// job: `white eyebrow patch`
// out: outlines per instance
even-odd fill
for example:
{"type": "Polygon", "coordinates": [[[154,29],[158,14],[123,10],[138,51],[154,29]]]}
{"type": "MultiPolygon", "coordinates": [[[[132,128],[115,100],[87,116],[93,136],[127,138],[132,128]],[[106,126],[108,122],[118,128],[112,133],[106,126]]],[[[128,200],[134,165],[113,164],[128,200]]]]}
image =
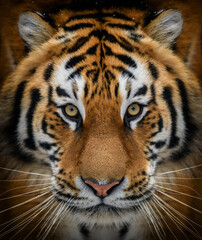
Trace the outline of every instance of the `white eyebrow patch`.
{"type": "MultiPolygon", "coordinates": [[[[135,96],[139,89],[144,87],[145,86],[149,88],[153,80],[150,75],[147,69],[146,63],[144,64],[139,61],[140,60],[135,60],[137,66],[138,67],[134,68],[128,67],[130,68],[126,69],[133,73],[135,77],[135,79],[130,79],[128,78],[124,75],[120,74],[119,81],[119,86],[120,93],[122,97],[121,114],[121,118],[124,119],[124,116],[129,105],[130,105],[135,102],[144,105],[148,104],[149,98],[148,94],[142,94],[135,96]]],[[[131,121],[131,127],[133,130],[136,125],[137,120],[133,120],[135,121],[131,121]]],[[[143,111],[142,115],[143,115],[145,111],[143,111]]]]}
{"type": "MultiPolygon", "coordinates": [[[[68,104],[72,104],[76,106],[78,109],[84,121],[85,117],[85,109],[82,100],[84,92],[85,85],[85,81],[81,75],[75,75],[73,79],[68,77],[77,69],[73,68],[65,68],[66,63],[70,59],[66,58],[68,59],[63,59],[63,60],[59,65],[55,66],[55,68],[54,72],[52,76],[51,84],[53,88],[53,97],[54,101],[58,107],[64,106],[68,104]]],[[[58,110],[58,111],[61,116],[61,111],[58,110]]],[[[68,119],[68,123],[70,121],[71,123],[73,122],[68,119]]]]}

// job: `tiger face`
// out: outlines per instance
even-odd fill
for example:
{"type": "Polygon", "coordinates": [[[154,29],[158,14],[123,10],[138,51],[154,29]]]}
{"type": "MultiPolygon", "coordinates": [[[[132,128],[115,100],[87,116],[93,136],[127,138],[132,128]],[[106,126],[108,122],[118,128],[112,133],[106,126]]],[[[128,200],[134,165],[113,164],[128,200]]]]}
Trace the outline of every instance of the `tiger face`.
{"type": "Polygon", "coordinates": [[[73,215],[82,217],[82,221],[90,221],[98,224],[128,221],[140,209],[142,204],[150,199],[155,191],[155,174],[158,169],[158,164],[180,156],[183,152],[190,137],[189,130],[193,127],[191,117],[188,113],[190,101],[188,91],[194,95],[198,92],[197,84],[193,83],[192,90],[188,85],[189,78],[193,77],[179,58],[169,49],[182,30],[182,21],[181,14],[175,10],[169,10],[163,12],[145,28],[141,22],[121,13],[104,11],[101,17],[97,12],[71,15],[65,11],[65,24],[59,29],[54,29],[37,14],[33,13],[23,13],[19,20],[19,33],[31,49],[30,53],[20,64],[8,80],[1,94],[4,98],[9,91],[14,97],[14,103],[9,110],[15,124],[10,127],[9,131],[14,133],[15,142],[20,153],[27,158],[36,161],[47,163],[52,171],[52,192],[58,201],[62,201],[72,208],[73,215]]]}

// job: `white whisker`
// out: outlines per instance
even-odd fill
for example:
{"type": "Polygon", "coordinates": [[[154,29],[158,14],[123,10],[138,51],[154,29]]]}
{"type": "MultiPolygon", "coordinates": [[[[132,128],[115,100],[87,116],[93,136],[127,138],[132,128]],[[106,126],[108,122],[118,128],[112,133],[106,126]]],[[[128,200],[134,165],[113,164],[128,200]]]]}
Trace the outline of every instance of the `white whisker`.
{"type": "MultiPolygon", "coordinates": [[[[0,210],[0,214],[9,210],[16,208],[25,204],[32,201],[45,195],[51,192],[49,191],[48,191],[44,193],[35,197],[28,200],[22,203],[16,205],[8,208],[1,211],[0,210]]],[[[47,187],[47,189],[50,188],[52,187],[47,187]]]]}
{"type": "Polygon", "coordinates": [[[29,194],[41,191],[46,189],[48,188],[42,188],[28,192],[20,194],[5,198],[1,198],[0,201],[2,201],[14,198],[22,196],[30,195],[29,194]]]}
{"type": "Polygon", "coordinates": [[[201,167],[202,165],[202,164],[200,164],[198,165],[184,168],[171,171],[164,172],[160,173],[158,173],[158,175],[162,175],[166,174],[175,173],[177,172],[189,170],[194,168],[201,167]]]}
{"type": "Polygon", "coordinates": [[[160,182],[156,181],[157,184],[161,184],[170,185],[183,187],[191,190],[197,194],[199,197],[200,195],[200,193],[196,191],[196,190],[188,186],[182,184],[172,183],[160,181],[158,181],[160,182]]]}
{"type": "MultiPolygon", "coordinates": [[[[175,217],[177,216],[175,216],[164,206],[163,206],[161,202],[159,202],[157,198],[158,196],[154,194],[154,195],[156,198],[156,200],[161,208],[163,209],[161,210],[165,210],[164,211],[172,221],[177,227],[180,231],[180,233],[181,231],[183,235],[185,235],[186,239],[187,239],[186,235],[184,234],[181,228],[176,224],[179,223],[179,225],[181,221],[180,220],[175,217]]],[[[161,200],[160,197],[159,200],[161,200]]],[[[172,231],[171,232],[174,234],[172,231]]]]}
{"type": "MultiPolygon", "coordinates": [[[[28,225],[43,211],[49,206],[48,202],[46,205],[41,207],[38,211],[34,213],[30,216],[28,217],[19,224],[21,225],[17,227],[19,228],[19,227],[23,226],[20,230],[16,232],[16,234],[12,236],[13,237],[9,239],[11,240],[12,239],[19,233],[28,225]]],[[[53,201],[52,197],[49,201],[49,202],[53,201]]],[[[30,236],[30,233],[29,234],[30,236]]]]}
{"type": "Polygon", "coordinates": [[[44,184],[40,184],[28,185],[18,187],[12,188],[0,194],[0,197],[6,194],[7,193],[8,193],[14,190],[26,188],[32,187],[36,187],[40,186],[47,185],[47,183],[42,183],[44,184]]]}
{"type": "MultiPolygon", "coordinates": [[[[190,222],[187,221],[190,225],[195,231],[195,232],[184,224],[183,222],[172,213],[171,212],[169,209],[170,209],[175,213],[176,213],[181,217],[184,218],[182,217],[183,215],[185,220],[187,220],[187,217],[186,217],[182,214],[177,211],[177,210],[172,207],[167,203],[159,197],[156,194],[155,197],[159,199],[164,205],[164,207],[170,214],[174,219],[177,222],[185,229],[187,230],[192,234],[198,238],[201,239],[198,234],[199,234],[190,222]]],[[[185,232],[181,231],[183,234],[184,236],[184,233],[185,232]]]]}
{"type": "Polygon", "coordinates": [[[50,178],[45,178],[47,179],[43,178],[38,178],[32,179],[26,178],[28,179],[14,179],[0,180],[0,182],[19,182],[23,181],[21,182],[26,181],[49,181],[52,179],[50,178]]]}
{"type": "Polygon", "coordinates": [[[46,212],[38,223],[32,230],[23,240],[26,240],[32,233],[40,224],[42,222],[49,212],[55,205],[54,203],[53,205],[54,199],[52,195],[52,198],[46,205],[43,210],[44,211],[46,209],[52,204],[53,206],[46,212]]]}
{"type": "MultiPolygon", "coordinates": [[[[36,214],[36,212],[33,213],[29,216],[25,218],[25,219],[16,225],[11,228],[9,228],[9,230],[5,232],[0,235],[0,238],[6,235],[11,232],[20,227],[29,220],[32,216],[36,214]]],[[[40,205],[42,205],[51,198],[52,198],[52,196],[50,197],[49,198],[44,200],[40,205]]],[[[1,230],[1,232],[5,229],[9,227],[9,225],[12,225],[13,223],[12,221],[12,223],[8,225],[1,230]]],[[[37,211],[37,212],[41,210],[39,209],[43,209],[44,206],[41,206],[37,211]]]]}
{"type": "Polygon", "coordinates": [[[173,197],[158,189],[157,190],[157,191],[170,198],[176,201],[177,202],[178,202],[187,207],[190,208],[195,211],[199,213],[202,213],[202,211],[199,210],[191,206],[190,206],[187,204],[173,197]]]}
{"type": "Polygon", "coordinates": [[[9,171],[16,172],[20,173],[33,175],[42,176],[46,176],[51,177],[51,175],[47,174],[43,174],[31,172],[22,171],[20,170],[12,169],[1,167],[0,168],[0,169],[9,171]]]}
{"type": "Polygon", "coordinates": [[[164,187],[156,184],[157,187],[163,189],[176,193],[177,193],[181,195],[187,196],[197,199],[202,200],[202,198],[194,196],[193,195],[187,194],[183,192],[177,191],[173,189],[164,187]]]}

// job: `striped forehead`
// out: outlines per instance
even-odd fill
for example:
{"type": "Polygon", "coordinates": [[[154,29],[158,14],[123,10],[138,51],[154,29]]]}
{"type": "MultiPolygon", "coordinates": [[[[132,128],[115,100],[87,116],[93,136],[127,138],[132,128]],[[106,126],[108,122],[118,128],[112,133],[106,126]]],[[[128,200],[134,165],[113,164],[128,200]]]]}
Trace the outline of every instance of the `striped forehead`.
{"type": "Polygon", "coordinates": [[[118,80],[120,93],[122,97],[121,114],[121,118],[123,119],[126,108],[131,104],[135,102],[144,105],[148,105],[149,102],[152,96],[151,97],[151,92],[150,87],[152,86],[153,80],[148,65],[150,64],[147,62],[144,63],[142,62],[136,58],[134,60],[136,64],[132,67],[128,67],[127,70],[128,74],[122,73],[120,76],[118,80]],[[130,73],[130,78],[129,76],[130,73]]]}
{"type": "Polygon", "coordinates": [[[67,65],[69,61],[69,57],[67,58],[62,60],[60,64],[57,64],[57,66],[55,66],[55,70],[52,76],[52,79],[51,84],[53,88],[53,95],[54,101],[58,107],[63,106],[67,104],[73,104],[78,107],[83,118],[84,120],[85,116],[85,112],[82,100],[85,86],[85,81],[81,74],[74,74],[75,70],[75,68],[67,65]]]}

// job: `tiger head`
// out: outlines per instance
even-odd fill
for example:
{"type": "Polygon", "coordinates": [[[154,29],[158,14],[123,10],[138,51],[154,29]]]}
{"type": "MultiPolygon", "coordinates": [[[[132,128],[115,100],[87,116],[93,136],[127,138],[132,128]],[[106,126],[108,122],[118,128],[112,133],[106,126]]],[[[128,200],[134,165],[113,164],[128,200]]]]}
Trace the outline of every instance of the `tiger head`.
{"type": "Polygon", "coordinates": [[[192,74],[171,48],[182,30],[183,21],[180,12],[176,10],[168,10],[158,13],[154,19],[145,25],[142,13],[138,12],[129,12],[124,14],[120,12],[107,10],[102,12],[73,13],[65,10],[57,16],[57,22],[54,27],[44,20],[42,15],[38,13],[26,12],[21,14],[18,25],[20,35],[30,50],[29,54],[24,58],[11,76],[7,79],[1,92],[1,110],[5,117],[1,121],[7,120],[2,125],[5,133],[16,147],[14,151],[24,159],[47,163],[52,171],[52,192],[57,200],[65,202],[72,210],[72,214],[85,221],[97,223],[126,221],[139,209],[143,203],[151,198],[155,190],[155,173],[158,169],[159,163],[165,163],[172,159],[179,158],[186,153],[188,142],[193,139],[190,133],[194,126],[190,109],[197,109],[193,104],[199,95],[199,88],[192,74]]]}

